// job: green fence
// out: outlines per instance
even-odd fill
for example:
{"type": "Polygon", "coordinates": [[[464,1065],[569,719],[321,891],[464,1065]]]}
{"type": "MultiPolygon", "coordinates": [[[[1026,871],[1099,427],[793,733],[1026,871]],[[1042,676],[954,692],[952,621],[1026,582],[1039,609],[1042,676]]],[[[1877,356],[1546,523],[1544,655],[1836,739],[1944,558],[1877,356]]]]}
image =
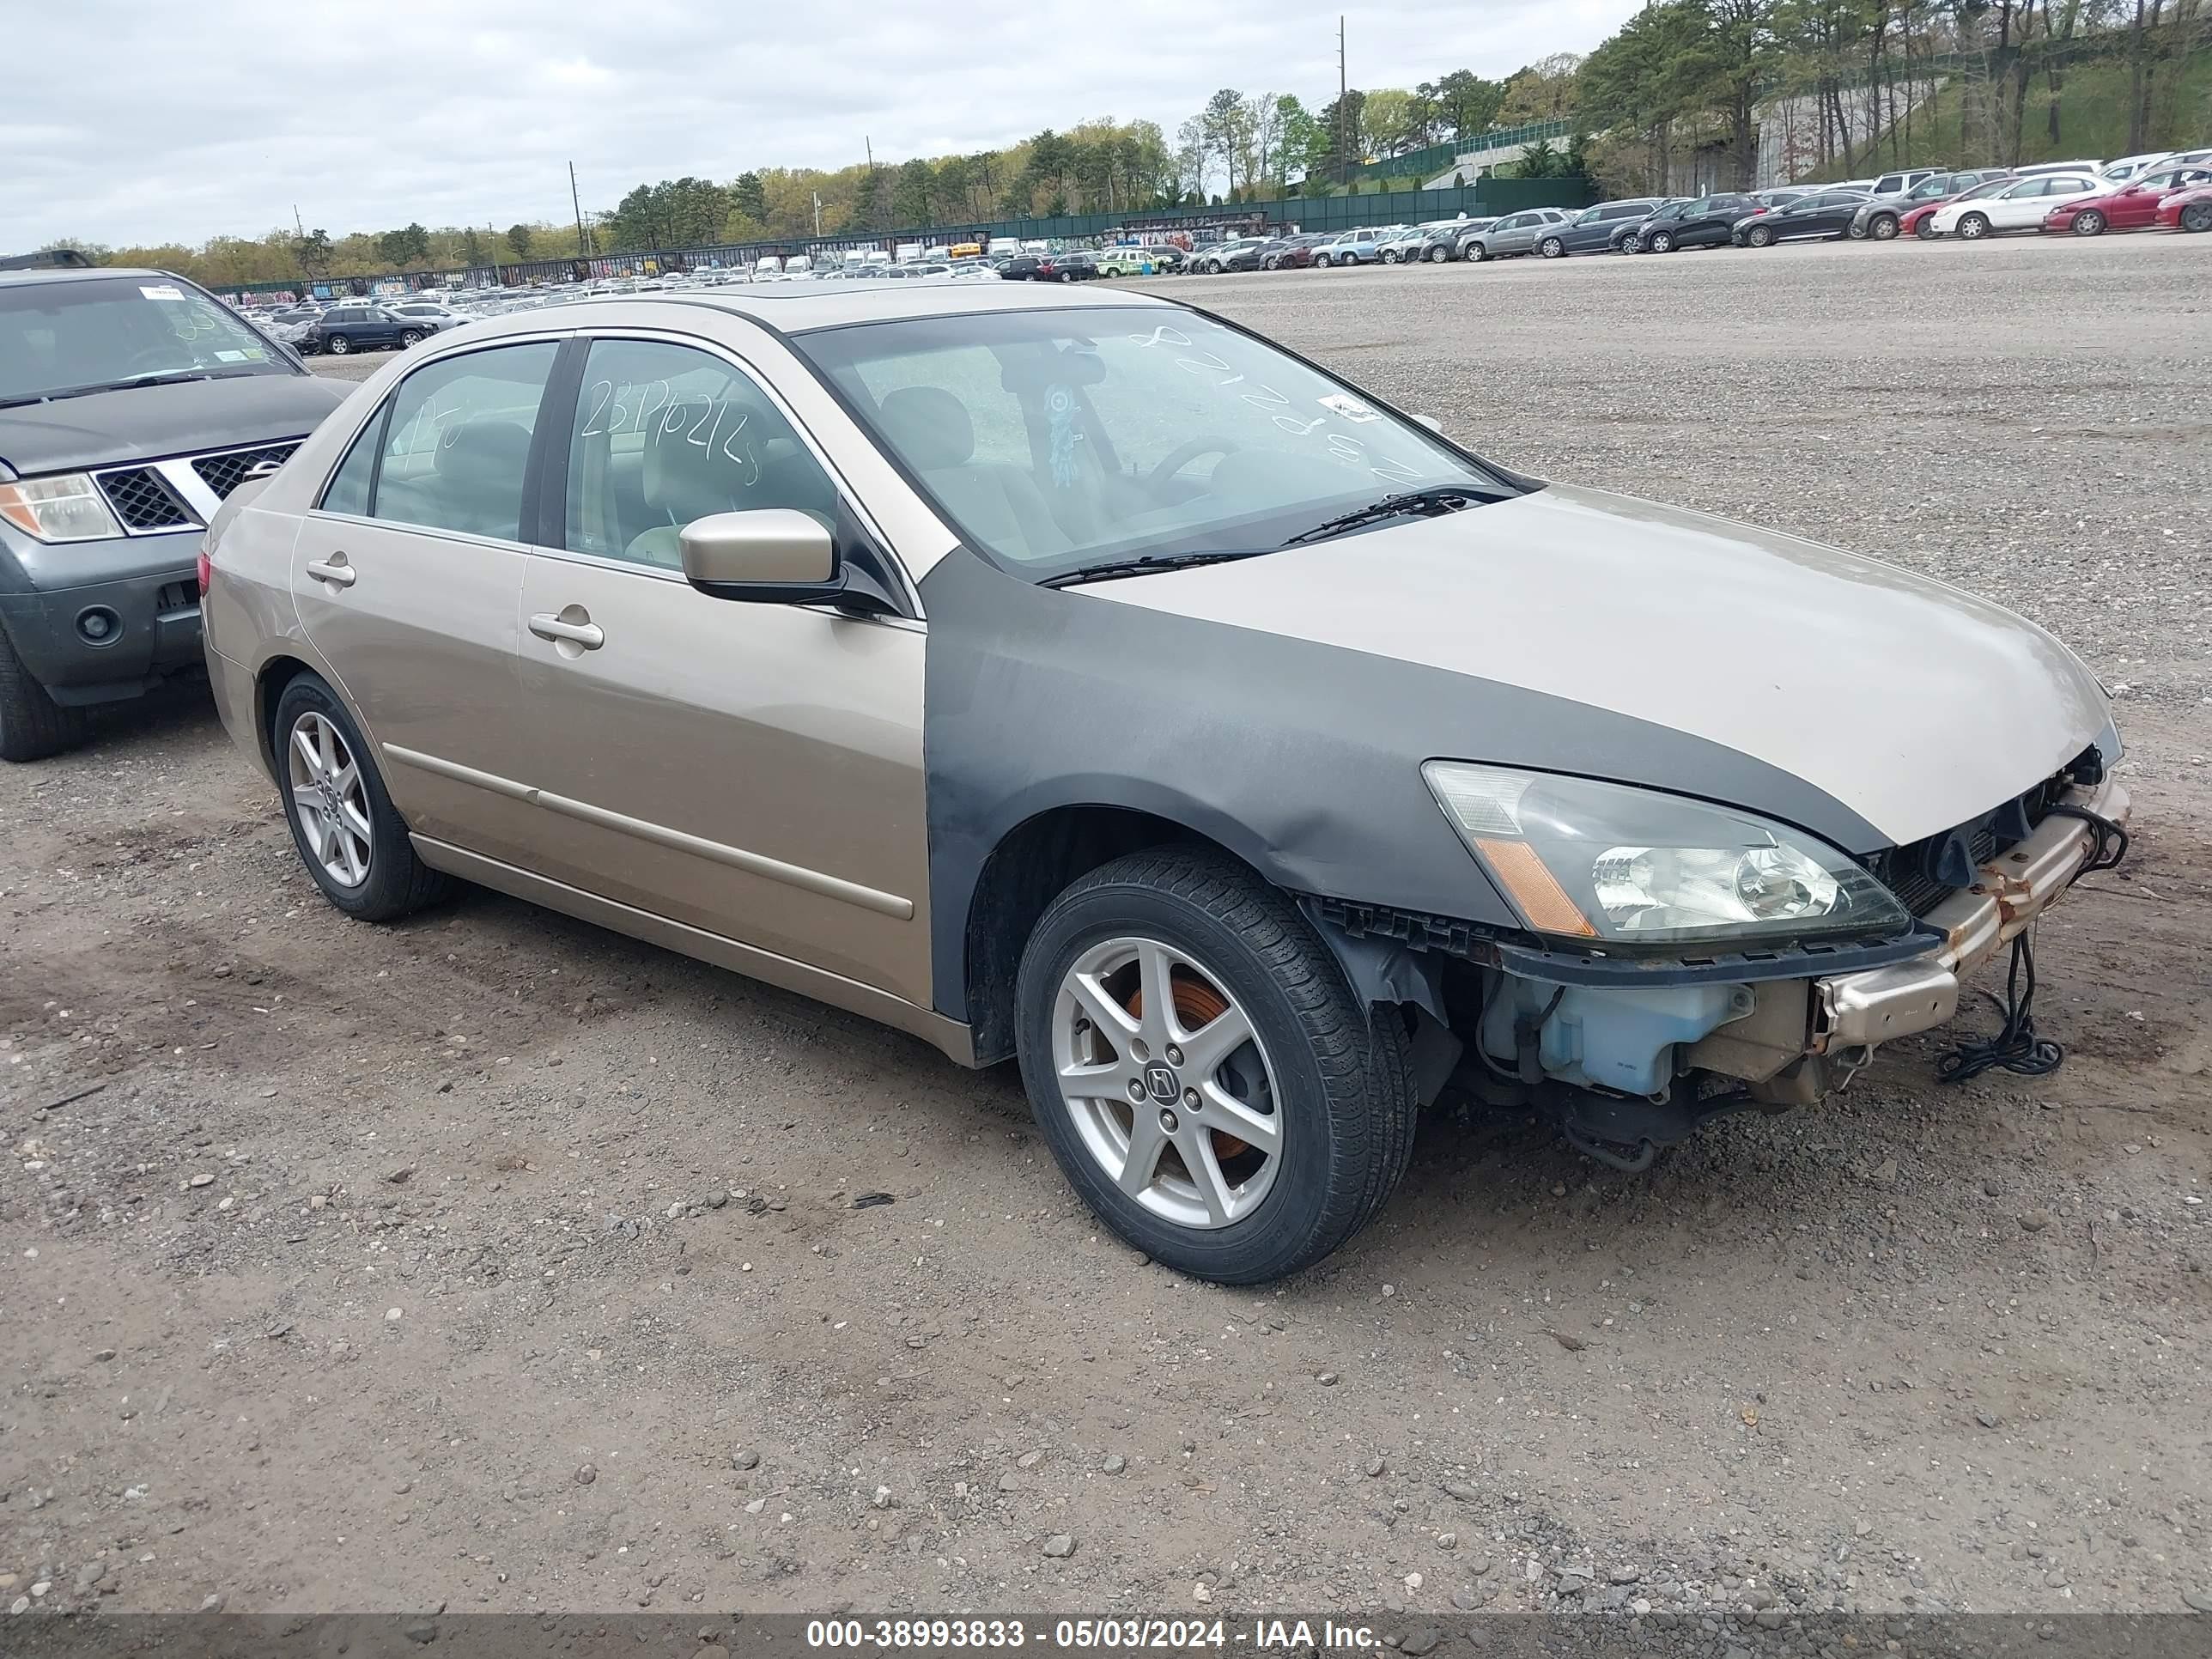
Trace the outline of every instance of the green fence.
{"type": "Polygon", "coordinates": [[[1559,118],[1493,130],[1397,155],[1364,162],[1351,171],[1352,180],[1408,176],[1425,177],[1449,168],[1462,154],[1569,137],[1574,127],[1571,120],[1559,118]]]}
{"type": "MultiPolygon", "coordinates": [[[[1196,236],[1295,227],[1312,233],[1506,213],[1539,206],[1582,207],[1595,198],[1589,182],[1582,179],[1489,179],[1456,188],[1287,198],[1273,201],[1077,215],[896,230],[884,234],[618,253],[465,269],[330,279],[320,286],[331,292],[369,294],[391,283],[414,289],[465,284],[520,286],[711,265],[745,264],[764,255],[830,253],[911,243],[935,246],[1009,238],[1089,243],[1135,232],[1186,231],[1196,236]]],[[[231,294],[295,292],[313,285],[303,280],[248,284],[223,290],[231,294]]]]}

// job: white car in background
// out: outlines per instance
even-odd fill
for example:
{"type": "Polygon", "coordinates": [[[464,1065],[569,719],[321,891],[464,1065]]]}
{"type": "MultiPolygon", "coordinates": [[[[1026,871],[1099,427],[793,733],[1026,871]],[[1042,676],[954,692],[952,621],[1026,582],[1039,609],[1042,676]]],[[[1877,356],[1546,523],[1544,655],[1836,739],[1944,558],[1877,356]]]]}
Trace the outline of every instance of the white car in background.
{"type": "Polygon", "coordinates": [[[385,307],[395,315],[419,324],[429,333],[442,332],[473,320],[471,313],[458,310],[441,301],[406,301],[389,304],[385,307]]]}
{"type": "Polygon", "coordinates": [[[2112,186],[2090,172],[2045,173],[2026,177],[1990,195],[1949,203],[1930,216],[1936,234],[1971,240],[2008,230],[2039,230],[2045,215],[2067,200],[2102,193],[2112,186]]]}
{"type": "Polygon", "coordinates": [[[2172,152],[2152,152],[2119,158],[2107,164],[2100,170],[2100,177],[2107,182],[2116,184],[2130,182],[2139,175],[2166,160],[2172,152]]]}

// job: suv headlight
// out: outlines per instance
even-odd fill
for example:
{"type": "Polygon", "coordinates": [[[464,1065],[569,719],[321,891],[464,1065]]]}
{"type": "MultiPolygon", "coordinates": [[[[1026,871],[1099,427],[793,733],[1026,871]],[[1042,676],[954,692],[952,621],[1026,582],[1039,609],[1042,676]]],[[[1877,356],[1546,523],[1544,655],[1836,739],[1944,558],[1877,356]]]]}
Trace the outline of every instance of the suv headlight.
{"type": "Polygon", "coordinates": [[[121,537],[125,533],[89,475],[79,473],[0,483],[0,517],[36,538],[47,543],[70,543],[121,537]]]}
{"type": "Polygon", "coordinates": [[[1540,934],[1657,945],[1713,941],[1752,942],[1844,934],[1893,936],[1911,927],[1913,920],[1887,889],[1845,854],[1812,838],[1749,813],[1646,789],[1579,778],[1431,759],[1422,767],[1425,781],[1462,839],[1498,881],[1531,930],[1540,934]]]}

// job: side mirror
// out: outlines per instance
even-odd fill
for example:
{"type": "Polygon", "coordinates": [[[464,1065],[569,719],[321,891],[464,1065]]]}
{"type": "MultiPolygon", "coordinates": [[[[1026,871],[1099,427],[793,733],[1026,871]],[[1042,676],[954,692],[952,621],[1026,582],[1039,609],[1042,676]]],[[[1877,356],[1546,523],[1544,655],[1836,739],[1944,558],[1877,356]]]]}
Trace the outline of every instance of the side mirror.
{"type": "Polygon", "coordinates": [[[681,562],[686,579],[700,590],[717,598],[763,603],[801,604],[837,600],[846,586],[831,533],[815,519],[794,509],[774,508],[715,514],[693,520],[680,532],[681,562]]]}

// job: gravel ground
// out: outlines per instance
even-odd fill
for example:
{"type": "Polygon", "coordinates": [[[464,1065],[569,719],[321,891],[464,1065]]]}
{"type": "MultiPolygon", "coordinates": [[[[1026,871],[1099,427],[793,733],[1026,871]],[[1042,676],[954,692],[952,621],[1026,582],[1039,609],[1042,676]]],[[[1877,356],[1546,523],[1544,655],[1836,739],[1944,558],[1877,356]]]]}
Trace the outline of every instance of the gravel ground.
{"type": "Polygon", "coordinates": [[[2073,1052],[2057,1077],[1933,1086],[1934,1042],[1894,1044],[1844,1097],[1814,1112],[1728,1120],[1641,1178],[1602,1170],[1523,1122],[1433,1115],[1405,1187],[1376,1226],[1310,1276],[1256,1293],[1184,1282],[1102,1237],[1060,1182],[1007,1071],[973,1076],[860,1021],[489,895],[384,931],[344,922],[299,871],[268,785],[228,746],[203,700],[122,718],[96,748],[0,775],[0,1237],[12,1269],[0,1282],[0,1607],[542,1610],[830,1608],[1638,1607],[1685,1632],[1784,1626],[1814,1609],[2049,1611],[2212,1608],[2212,1384],[2207,1384],[2205,927],[2212,915],[2203,535],[2212,490],[2210,237],[1741,252],[1179,281],[1168,289],[1274,333],[1520,468],[1758,518],[1962,581],[2062,630],[2124,694],[2138,846],[2045,924],[2041,1016],[2073,1052]]]}

